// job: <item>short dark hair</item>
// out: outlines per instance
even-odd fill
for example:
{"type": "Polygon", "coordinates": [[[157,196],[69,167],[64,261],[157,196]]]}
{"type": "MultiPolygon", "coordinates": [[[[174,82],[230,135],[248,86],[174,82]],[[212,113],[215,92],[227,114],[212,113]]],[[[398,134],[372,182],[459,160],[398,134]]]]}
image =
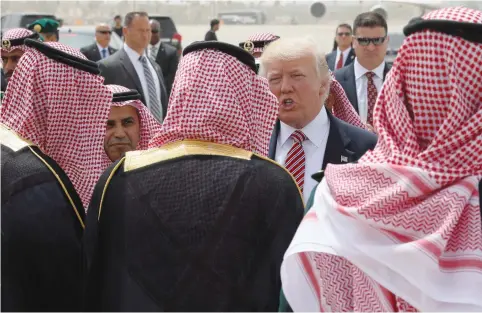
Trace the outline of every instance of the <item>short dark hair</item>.
{"type": "Polygon", "coordinates": [[[127,13],[124,19],[124,25],[125,27],[129,27],[131,24],[133,20],[136,16],[145,17],[149,18],[148,17],[148,15],[146,12],[140,11],[133,11],[135,12],[131,12],[127,13]]]}
{"type": "Polygon", "coordinates": [[[120,15],[116,15],[114,18],[114,20],[119,19],[121,19],[121,16],[120,15]]]}
{"type": "Polygon", "coordinates": [[[378,13],[369,11],[371,12],[365,12],[358,15],[355,19],[353,25],[353,33],[356,34],[356,32],[357,28],[362,27],[367,27],[371,28],[376,27],[383,27],[385,30],[386,35],[388,31],[388,28],[387,23],[384,17],[378,13]]]}
{"type": "Polygon", "coordinates": [[[216,25],[220,24],[220,21],[217,19],[212,19],[210,23],[211,28],[212,28],[216,25]]]}
{"type": "Polygon", "coordinates": [[[340,24],[337,26],[335,31],[338,32],[338,29],[341,27],[347,28],[351,31],[349,32],[352,32],[352,28],[351,25],[350,25],[346,23],[341,23],[343,24],[340,24]]]}

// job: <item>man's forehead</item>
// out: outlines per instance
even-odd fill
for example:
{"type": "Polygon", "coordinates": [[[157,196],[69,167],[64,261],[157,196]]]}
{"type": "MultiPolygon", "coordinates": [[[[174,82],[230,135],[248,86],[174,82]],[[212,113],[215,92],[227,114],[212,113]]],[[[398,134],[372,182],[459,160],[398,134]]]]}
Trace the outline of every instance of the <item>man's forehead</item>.
{"type": "Polygon", "coordinates": [[[127,118],[131,117],[135,118],[139,118],[139,114],[137,108],[131,105],[124,105],[122,106],[111,106],[111,112],[110,110],[109,120],[113,120],[114,119],[118,120],[127,118]]]}
{"type": "Polygon", "coordinates": [[[366,36],[378,36],[383,35],[385,34],[385,30],[383,27],[379,26],[375,26],[373,27],[359,27],[356,29],[356,33],[359,37],[362,34],[366,36]]]}
{"type": "Polygon", "coordinates": [[[273,60],[266,64],[266,69],[268,73],[274,73],[284,71],[306,70],[312,68],[313,68],[314,56],[310,55],[304,55],[306,56],[301,56],[294,59],[289,60],[285,60],[281,59],[273,60]]]}

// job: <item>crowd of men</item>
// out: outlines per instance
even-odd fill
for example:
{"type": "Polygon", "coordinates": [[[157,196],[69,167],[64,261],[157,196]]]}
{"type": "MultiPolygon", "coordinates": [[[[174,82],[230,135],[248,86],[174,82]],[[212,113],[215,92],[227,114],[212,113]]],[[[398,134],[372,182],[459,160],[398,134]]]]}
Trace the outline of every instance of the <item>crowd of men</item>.
{"type": "Polygon", "coordinates": [[[482,281],[482,220],[481,216],[482,142],[482,12],[462,7],[438,9],[410,21],[404,29],[405,40],[391,69],[383,60],[388,40],[386,20],[374,11],[358,15],[351,26],[345,23],[336,28],[335,50],[325,57],[312,38],[281,38],[274,34],[258,33],[236,46],[208,39],[186,46],[171,78],[165,79],[166,58],[157,56],[163,47],[159,40],[160,26],[143,12],[127,13],[122,30],[125,45],[118,51],[108,50],[109,27],[97,25],[95,44],[80,51],[57,42],[45,26],[10,30],[3,34],[1,51],[8,82],[0,109],[2,224],[2,311],[481,311],[482,299],[478,294],[482,281]]]}

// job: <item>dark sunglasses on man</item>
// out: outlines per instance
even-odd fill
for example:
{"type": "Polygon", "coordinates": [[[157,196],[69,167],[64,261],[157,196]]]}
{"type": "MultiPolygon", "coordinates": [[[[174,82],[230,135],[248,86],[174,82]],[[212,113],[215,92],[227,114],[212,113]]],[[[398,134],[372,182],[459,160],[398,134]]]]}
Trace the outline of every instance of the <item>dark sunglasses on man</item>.
{"type": "Polygon", "coordinates": [[[351,32],[338,32],[337,35],[338,36],[340,37],[345,36],[347,37],[352,35],[351,32]]]}
{"type": "Polygon", "coordinates": [[[151,33],[159,33],[159,30],[153,30],[155,29],[151,30],[151,33]]]}
{"type": "Polygon", "coordinates": [[[371,43],[372,43],[376,46],[382,45],[387,37],[388,36],[384,36],[382,37],[369,38],[361,37],[355,37],[355,38],[361,46],[367,46],[371,43]]]}
{"type": "Polygon", "coordinates": [[[103,34],[110,34],[108,35],[112,34],[112,31],[108,30],[99,30],[96,32],[103,34]]]}

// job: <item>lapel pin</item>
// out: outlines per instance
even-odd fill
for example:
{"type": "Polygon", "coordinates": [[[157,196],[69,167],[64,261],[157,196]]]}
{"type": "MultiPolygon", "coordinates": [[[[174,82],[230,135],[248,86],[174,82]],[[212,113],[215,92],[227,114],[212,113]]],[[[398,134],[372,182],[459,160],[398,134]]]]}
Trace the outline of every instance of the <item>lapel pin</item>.
{"type": "Polygon", "coordinates": [[[341,162],[348,162],[348,158],[345,156],[341,156],[341,162]]]}

